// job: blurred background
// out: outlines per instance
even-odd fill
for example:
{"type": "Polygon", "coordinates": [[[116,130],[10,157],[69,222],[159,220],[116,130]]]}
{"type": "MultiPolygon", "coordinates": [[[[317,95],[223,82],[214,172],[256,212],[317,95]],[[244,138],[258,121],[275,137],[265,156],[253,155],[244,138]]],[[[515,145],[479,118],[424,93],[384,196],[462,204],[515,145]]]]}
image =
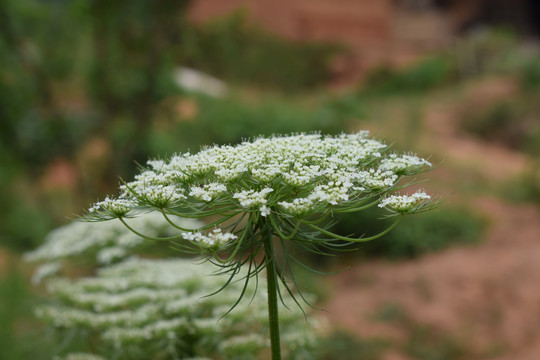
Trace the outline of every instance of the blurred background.
{"type": "MultiPolygon", "coordinates": [[[[535,0],[243,0],[150,0],[128,1],[86,0],[0,0],[0,359],[50,359],[59,345],[45,335],[46,327],[34,319],[31,308],[47,295],[28,283],[34,266],[23,262],[20,255],[42,243],[47,233],[107,194],[114,194],[120,178],[129,180],[149,158],[164,157],[214,144],[234,143],[261,134],[319,131],[332,134],[368,129],[375,137],[387,139],[396,150],[413,151],[439,165],[427,175],[426,190],[447,197],[445,206],[437,212],[410,218],[387,236],[345,257],[309,260],[315,265],[331,270],[352,266],[347,272],[322,278],[303,273],[305,285],[318,296],[318,305],[328,311],[315,314],[329,319],[332,329],[324,359],[418,360],[536,360],[540,358],[540,7],[535,0]]],[[[376,211],[343,218],[335,230],[345,234],[374,232],[385,227],[376,211]]]]}

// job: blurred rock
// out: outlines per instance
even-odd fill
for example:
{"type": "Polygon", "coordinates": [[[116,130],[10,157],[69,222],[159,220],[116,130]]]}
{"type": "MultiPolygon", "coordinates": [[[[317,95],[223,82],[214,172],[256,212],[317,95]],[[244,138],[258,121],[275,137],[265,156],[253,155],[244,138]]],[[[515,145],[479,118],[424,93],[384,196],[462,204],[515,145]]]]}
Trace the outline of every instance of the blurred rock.
{"type": "Polygon", "coordinates": [[[224,82],[209,75],[194,69],[182,67],[179,67],[175,73],[174,77],[177,84],[181,87],[189,91],[200,92],[215,97],[224,97],[228,91],[228,87],[224,82]]]}

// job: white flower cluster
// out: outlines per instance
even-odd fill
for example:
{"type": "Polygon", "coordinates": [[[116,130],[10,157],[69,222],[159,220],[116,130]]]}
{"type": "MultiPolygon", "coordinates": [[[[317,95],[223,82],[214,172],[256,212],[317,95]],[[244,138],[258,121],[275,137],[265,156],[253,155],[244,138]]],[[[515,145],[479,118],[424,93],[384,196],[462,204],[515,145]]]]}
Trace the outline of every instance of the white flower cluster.
{"type": "Polygon", "coordinates": [[[305,214],[314,209],[324,210],[325,206],[339,206],[362,197],[378,196],[395,186],[400,176],[414,174],[431,165],[427,160],[411,155],[384,154],[383,151],[387,146],[381,142],[368,138],[368,132],[362,131],[354,134],[343,134],[336,136],[325,136],[317,134],[302,134],[264,138],[244,142],[236,146],[217,146],[206,148],[195,154],[188,153],[172,157],[169,161],[155,160],[148,162],[149,168],[136,177],[134,181],[123,186],[119,204],[109,199],[92,206],[91,212],[103,211],[99,214],[106,217],[111,215],[123,216],[131,208],[157,207],[171,201],[181,208],[183,203],[187,207],[199,201],[206,205],[239,205],[245,211],[256,211],[265,217],[279,207],[295,214],[305,214]]]}
{"type": "Polygon", "coordinates": [[[316,202],[313,195],[308,196],[310,197],[304,198],[297,198],[290,202],[279,202],[278,204],[290,213],[295,216],[300,216],[305,215],[311,212],[315,207],[316,202]]]}
{"type": "Polygon", "coordinates": [[[94,213],[100,211],[105,211],[112,214],[116,216],[124,216],[135,207],[137,203],[135,201],[123,197],[115,199],[112,199],[107,196],[104,200],[96,203],[88,209],[89,213],[94,213]]]}
{"type": "MultiPolygon", "coordinates": [[[[98,263],[107,264],[124,258],[136,252],[138,248],[144,245],[151,245],[125,227],[118,219],[103,223],[91,222],[80,222],[76,221],[54,230],[46,237],[45,241],[41,246],[25,255],[25,260],[30,261],[54,262],[75,256],[94,257],[98,263]]],[[[150,236],[162,236],[174,233],[174,229],[159,212],[150,212],[139,216],[135,219],[124,219],[131,227],[150,236]]],[[[190,229],[197,229],[203,225],[199,220],[172,217],[177,225],[190,229]]],[[[42,271],[46,271],[50,268],[46,267],[42,271]]]]}
{"type": "Polygon", "coordinates": [[[320,185],[316,186],[311,194],[305,198],[297,198],[290,202],[282,201],[277,204],[295,216],[300,216],[308,214],[316,208],[319,203],[327,203],[333,205],[337,205],[342,202],[349,200],[349,191],[352,187],[351,183],[347,184],[343,184],[339,181],[335,182],[331,181],[326,185],[320,185]]]}
{"type": "Polygon", "coordinates": [[[228,190],[224,184],[216,183],[211,183],[204,185],[191,187],[191,191],[190,191],[189,195],[197,199],[209,202],[213,200],[221,194],[226,192],[228,190]]]}
{"type": "Polygon", "coordinates": [[[218,249],[228,242],[237,238],[237,236],[231,233],[223,233],[221,228],[215,228],[213,231],[205,235],[200,232],[186,232],[182,233],[182,237],[187,240],[197,243],[201,247],[209,249],[218,249]]]}
{"type": "Polygon", "coordinates": [[[399,155],[395,154],[391,154],[381,161],[379,168],[382,170],[391,171],[398,174],[405,174],[422,170],[426,166],[430,167],[431,163],[425,159],[417,157],[416,155],[410,154],[399,155]]]}
{"type": "Polygon", "coordinates": [[[268,194],[275,191],[271,188],[266,187],[260,191],[250,190],[246,190],[238,192],[233,195],[233,198],[237,199],[240,204],[243,208],[249,209],[258,208],[262,216],[266,216],[270,213],[270,209],[266,206],[267,202],[266,198],[268,194]]]}
{"type": "Polygon", "coordinates": [[[375,169],[372,168],[367,171],[361,171],[357,176],[360,180],[360,184],[365,187],[372,190],[381,190],[385,188],[389,188],[393,186],[398,180],[399,176],[391,171],[387,170],[375,169]]]}
{"type": "Polygon", "coordinates": [[[411,211],[418,207],[418,206],[431,198],[430,196],[423,191],[418,191],[412,195],[392,195],[382,199],[378,206],[382,208],[385,207],[397,212],[402,213],[406,213],[411,211]]]}
{"type": "MultiPolygon", "coordinates": [[[[220,296],[204,297],[227,282],[228,275],[210,275],[216,270],[211,263],[194,263],[186,259],[154,260],[131,259],[100,270],[96,277],[71,280],[58,279],[49,283],[49,291],[60,303],[41,306],[37,311],[38,317],[52,324],[57,329],[88,330],[99,333],[102,345],[95,348],[106,352],[95,354],[107,359],[110,355],[105,349],[113,348],[116,355],[120,356],[123,351],[136,350],[139,358],[151,359],[158,355],[162,358],[177,358],[180,350],[188,344],[195,350],[195,356],[202,358],[212,358],[212,354],[219,353],[222,358],[231,360],[262,353],[267,347],[266,334],[267,330],[266,293],[260,289],[255,292],[255,287],[264,288],[266,283],[260,279],[258,285],[253,282],[247,287],[247,295],[253,300],[240,303],[227,318],[220,319],[234,302],[245,284],[241,281],[232,282],[220,296]]],[[[284,345],[284,350],[291,354],[313,348],[316,341],[315,329],[306,322],[300,312],[284,312],[281,331],[284,337],[304,339],[284,345]]],[[[81,359],[92,359],[91,354],[84,354],[81,359]]],[[[285,299],[290,303],[291,299],[284,294],[285,299]]],[[[80,359],[73,355],[70,359],[80,359]]]]}
{"type": "Polygon", "coordinates": [[[159,206],[165,206],[169,204],[187,198],[183,194],[183,189],[173,185],[151,184],[141,188],[137,194],[150,202],[159,206]]]}
{"type": "Polygon", "coordinates": [[[336,205],[349,199],[349,193],[350,185],[349,187],[339,181],[335,183],[333,181],[328,183],[328,185],[320,185],[316,186],[313,193],[308,197],[316,201],[322,202],[326,202],[333,205],[336,205]]]}

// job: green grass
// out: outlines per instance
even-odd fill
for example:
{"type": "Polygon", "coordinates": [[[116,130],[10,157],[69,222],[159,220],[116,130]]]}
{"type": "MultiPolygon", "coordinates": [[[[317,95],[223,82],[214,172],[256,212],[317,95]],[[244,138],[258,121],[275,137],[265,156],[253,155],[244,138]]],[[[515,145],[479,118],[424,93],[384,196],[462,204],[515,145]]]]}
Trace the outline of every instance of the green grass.
{"type": "Polygon", "coordinates": [[[261,135],[283,134],[288,133],[318,131],[327,134],[334,134],[346,131],[351,118],[355,118],[363,114],[363,102],[356,97],[332,98],[325,99],[320,103],[312,107],[299,105],[293,101],[280,98],[273,98],[260,101],[254,104],[232,96],[225,99],[218,99],[200,95],[192,95],[191,99],[197,104],[198,112],[197,116],[190,121],[180,122],[164,129],[158,129],[148,134],[151,152],[155,156],[162,156],[189,150],[195,152],[205,145],[238,143],[244,139],[261,135]]]}
{"type": "Polygon", "coordinates": [[[283,91],[304,90],[323,85],[331,78],[331,70],[330,65],[333,58],[343,50],[343,46],[334,43],[290,41],[279,37],[250,22],[246,13],[242,11],[236,11],[229,15],[200,25],[189,25],[185,27],[182,36],[183,40],[182,47],[178,54],[182,63],[224,79],[229,82],[246,84],[279,89],[283,91]]]}
{"type": "Polygon", "coordinates": [[[361,92],[365,94],[378,97],[393,96],[405,96],[413,94],[422,94],[430,90],[435,89],[451,79],[455,74],[455,70],[449,60],[443,57],[433,57],[422,60],[411,66],[405,69],[398,70],[388,67],[379,67],[371,72],[362,88],[361,92]]]}
{"type": "Polygon", "coordinates": [[[52,357],[54,349],[54,339],[48,335],[42,325],[37,322],[33,316],[33,307],[37,302],[37,297],[31,293],[27,281],[20,272],[15,271],[8,274],[8,276],[0,281],[0,359],[5,360],[25,360],[30,359],[34,360],[49,359],[52,357]]]}
{"type": "Polygon", "coordinates": [[[413,359],[424,360],[459,360],[469,358],[470,355],[460,342],[447,334],[438,331],[428,326],[415,325],[409,335],[409,337],[403,348],[404,352],[413,359]]]}
{"type": "Polygon", "coordinates": [[[333,333],[321,343],[320,356],[319,360],[356,360],[360,359],[365,360],[380,360],[383,353],[390,345],[389,340],[373,338],[367,339],[360,339],[345,331],[341,330],[338,330],[333,333]]]}
{"type": "Polygon", "coordinates": [[[512,201],[530,203],[540,206],[540,162],[517,177],[512,179],[505,184],[503,186],[500,192],[503,197],[512,201]]]}

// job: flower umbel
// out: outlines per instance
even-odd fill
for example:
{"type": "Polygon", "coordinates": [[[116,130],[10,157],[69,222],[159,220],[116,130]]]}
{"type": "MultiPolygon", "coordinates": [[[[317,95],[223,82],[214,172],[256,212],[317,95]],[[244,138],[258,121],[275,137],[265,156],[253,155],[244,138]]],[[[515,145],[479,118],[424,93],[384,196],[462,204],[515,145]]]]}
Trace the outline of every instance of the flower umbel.
{"type": "Polygon", "coordinates": [[[231,233],[222,233],[222,231],[219,227],[210,232],[207,236],[199,232],[186,232],[182,234],[182,237],[187,240],[191,241],[199,245],[204,248],[217,250],[218,249],[229,241],[233,240],[237,238],[237,236],[231,233]]]}
{"type": "MultiPolygon", "coordinates": [[[[195,154],[188,153],[174,156],[169,160],[151,160],[135,180],[122,185],[120,196],[115,199],[108,197],[92,206],[86,218],[90,220],[117,218],[132,230],[124,218],[150,211],[156,211],[179,232],[175,235],[161,237],[134,230],[136,234],[147,239],[173,241],[177,249],[205,254],[223,266],[233,268],[245,263],[245,253],[252,254],[254,263],[263,238],[275,236],[282,238],[284,248],[289,240],[305,249],[324,253],[321,249],[331,247],[338,241],[368,241],[380,235],[357,239],[340,236],[327,231],[334,213],[359,211],[376,204],[395,216],[429,210],[432,199],[422,191],[411,195],[389,195],[397,189],[405,187],[399,184],[402,177],[418,174],[431,166],[430,162],[413,154],[385,153],[387,146],[382,142],[368,137],[368,131],[361,132],[327,137],[320,134],[300,134],[259,138],[236,145],[208,147],[195,154]],[[194,229],[186,227],[176,221],[175,217],[206,220],[206,224],[194,229]]],[[[120,256],[117,250],[102,255],[106,259],[120,256]]]]}
{"type": "Polygon", "coordinates": [[[426,203],[426,201],[431,199],[431,196],[426,194],[424,191],[419,191],[411,195],[393,195],[386,197],[382,199],[378,206],[382,208],[387,208],[393,211],[400,213],[410,213],[419,208],[419,206],[426,203]]]}
{"type": "MultiPolygon", "coordinates": [[[[138,235],[149,240],[170,240],[177,249],[202,255],[221,268],[220,272],[229,275],[228,285],[244,266],[249,270],[242,277],[246,285],[266,267],[271,338],[273,359],[279,359],[279,327],[277,321],[277,305],[280,283],[291,295],[296,284],[290,263],[299,262],[290,252],[290,246],[324,255],[333,248],[342,250],[343,242],[361,242],[373,240],[382,236],[392,229],[403,215],[426,211],[438,205],[425,192],[418,192],[412,195],[389,195],[397,189],[406,188],[400,181],[403,177],[416,175],[430,168],[430,162],[413,154],[386,154],[387,146],[382,142],[368,137],[368,132],[361,132],[327,137],[320,134],[298,134],[287,136],[262,137],[236,145],[208,147],[195,154],[174,155],[169,161],[157,160],[149,162],[147,168],[131,182],[124,184],[118,199],[107,198],[91,207],[86,218],[91,221],[117,218],[131,229],[125,220],[126,216],[153,210],[159,212],[177,231],[176,235],[161,237],[132,230],[138,235]],[[378,204],[397,220],[381,233],[357,238],[336,234],[330,231],[334,214],[361,211],[378,204]],[[206,220],[205,224],[196,229],[187,229],[176,221],[174,217],[206,220]]],[[[242,292],[234,306],[238,304],[244,293],[242,292]]]]}
{"type": "Polygon", "coordinates": [[[112,199],[107,196],[104,200],[96,203],[89,209],[89,213],[104,213],[112,216],[113,217],[121,217],[125,216],[136,206],[136,202],[131,199],[123,198],[112,199]]]}
{"type": "Polygon", "coordinates": [[[237,206],[239,211],[254,212],[265,217],[278,209],[289,210],[292,215],[305,215],[316,209],[323,212],[329,208],[346,207],[392,190],[403,175],[413,175],[423,171],[432,165],[428,161],[411,154],[402,155],[392,154],[384,155],[386,144],[368,137],[368,132],[362,131],[355,134],[343,134],[336,136],[324,136],[317,134],[303,134],[256,139],[251,142],[246,141],[236,146],[217,146],[204,149],[196,154],[176,155],[168,161],[154,160],[148,162],[148,167],[133,181],[122,186],[120,198],[115,199],[107,198],[88,209],[91,216],[124,217],[134,208],[175,209],[194,208],[208,216],[202,209],[237,206]]]}

